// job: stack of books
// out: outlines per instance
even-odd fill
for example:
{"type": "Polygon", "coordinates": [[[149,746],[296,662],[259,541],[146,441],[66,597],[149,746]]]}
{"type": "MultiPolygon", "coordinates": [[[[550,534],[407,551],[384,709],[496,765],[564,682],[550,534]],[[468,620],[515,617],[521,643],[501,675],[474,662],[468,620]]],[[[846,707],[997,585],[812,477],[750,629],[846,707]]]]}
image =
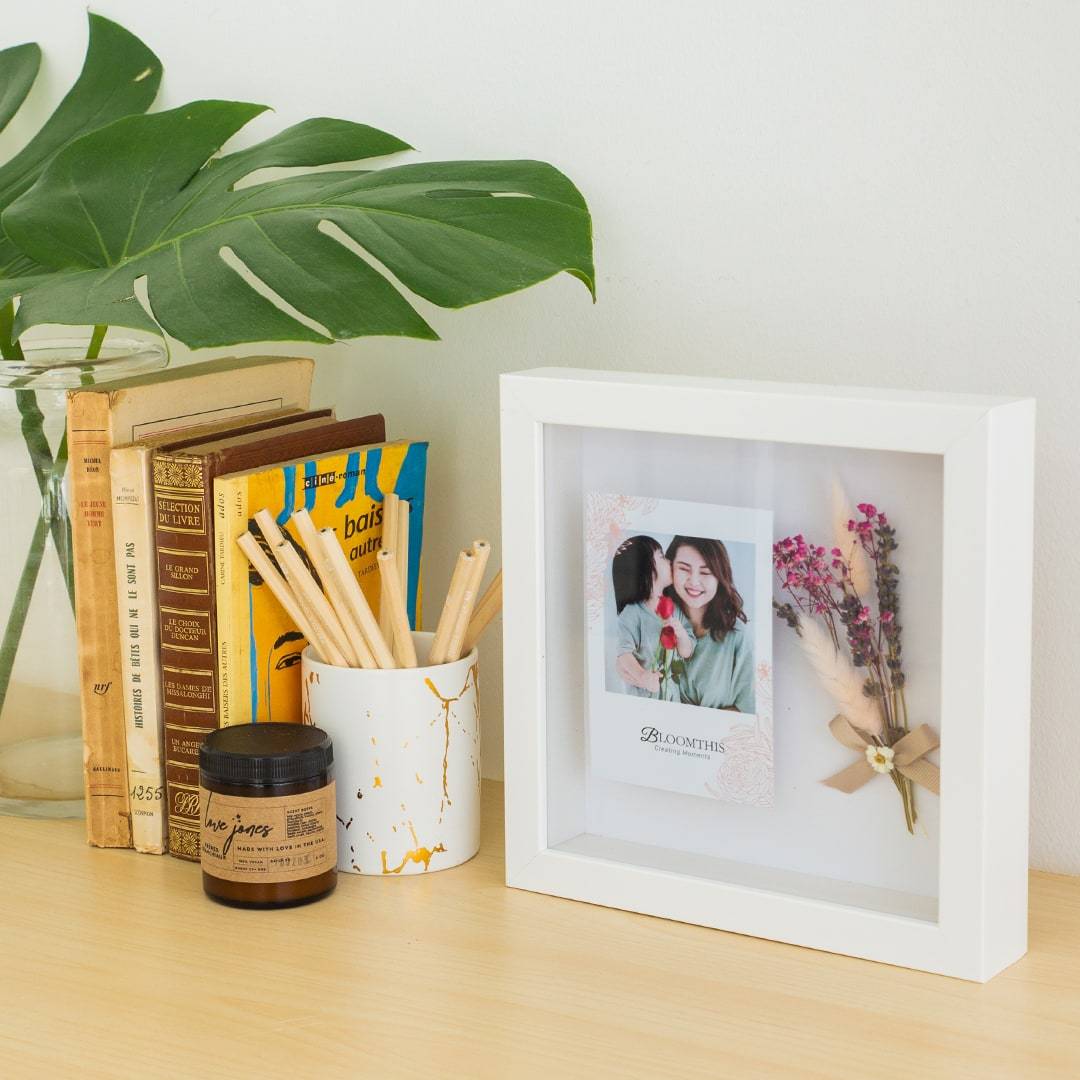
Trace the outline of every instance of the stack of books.
{"type": "Polygon", "coordinates": [[[254,516],[265,508],[283,528],[294,511],[306,507],[318,528],[333,528],[371,605],[378,606],[384,496],[392,493],[409,502],[409,622],[418,628],[427,443],[387,440],[381,414],[339,421],[331,409],[310,409],[313,360],[264,357],[212,361],[149,375],[120,384],[79,389],[69,394],[68,419],[77,624],[83,716],[87,833],[90,844],[199,859],[198,750],[207,733],[224,724],[301,721],[300,656],[307,643],[235,544],[247,532],[262,537],[254,516]]]}

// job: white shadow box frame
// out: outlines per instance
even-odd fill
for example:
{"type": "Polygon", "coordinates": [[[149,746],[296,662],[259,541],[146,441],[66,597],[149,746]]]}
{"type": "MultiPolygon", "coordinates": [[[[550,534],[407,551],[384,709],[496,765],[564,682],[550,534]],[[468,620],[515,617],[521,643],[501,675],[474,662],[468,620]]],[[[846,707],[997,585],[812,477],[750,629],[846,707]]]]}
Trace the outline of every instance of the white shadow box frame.
{"type": "MultiPolygon", "coordinates": [[[[507,885],[976,981],[985,981],[1025,954],[1027,934],[1029,721],[1034,401],[1015,399],[560,369],[540,369],[501,376],[507,885]],[[711,483],[705,500],[751,506],[771,502],[778,536],[828,499],[828,477],[853,462],[860,500],[893,497],[905,513],[889,515],[899,533],[905,651],[919,668],[922,712],[940,734],[941,800],[920,789],[921,836],[906,833],[896,789],[883,778],[848,796],[822,786],[820,765],[852,760],[827,734],[828,704],[812,686],[776,695],[776,808],[739,806],[597,779],[589,770],[586,726],[582,495],[592,485],[642,496],[674,488],[679,498],[693,497],[694,484],[711,483]],[[637,446],[642,492],[614,486],[633,464],[637,446]]],[[[776,623],[776,669],[798,667],[787,627],[776,623]]]]}

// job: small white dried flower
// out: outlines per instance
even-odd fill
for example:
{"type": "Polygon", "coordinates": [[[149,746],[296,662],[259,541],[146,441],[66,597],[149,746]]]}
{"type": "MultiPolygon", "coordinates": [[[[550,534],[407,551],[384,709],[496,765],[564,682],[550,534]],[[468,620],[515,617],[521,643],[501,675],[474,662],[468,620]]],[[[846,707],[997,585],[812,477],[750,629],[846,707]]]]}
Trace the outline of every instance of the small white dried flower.
{"type": "Polygon", "coordinates": [[[867,745],[865,752],[867,761],[874,770],[879,773],[888,773],[894,769],[894,752],[891,747],[883,746],[867,745]]]}

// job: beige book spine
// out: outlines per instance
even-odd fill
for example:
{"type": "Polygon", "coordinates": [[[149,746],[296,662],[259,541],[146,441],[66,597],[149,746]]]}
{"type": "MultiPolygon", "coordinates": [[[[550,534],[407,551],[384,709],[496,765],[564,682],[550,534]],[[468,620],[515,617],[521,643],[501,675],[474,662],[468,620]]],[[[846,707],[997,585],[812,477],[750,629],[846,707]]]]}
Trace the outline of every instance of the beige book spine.
{"type": "Polygon", "coordinates": [[[253,721],[250,699],[251,668],[249,650],[250,626],[248,564],[237,546],[237,540],[248,528],[247,478],[224,478],[214,480],[215,530],[215,581],[218,628],[218,663],[220,724],[224,727],[253,721]]]}
{"type": "Polygon", "coordinates": [[[80,684],[83,726],[87,840],[94,846],[120,848],[132,846],[127,771],[109,466],[112,442],[110,401],[107,394],[73,392],[68,399],[68,442],[71,477],[71,507],[80,684]]]}
{"type": "Polygon", "coordinates": [[[137,445],[113,450],[110,463],[115,558],[127,758],[127,773],[133,847],[143,853],[162,854],[166,851],[167,832],[160,687],[159,642],[156,605],[156,565],[152,511],[151,450],[137,445]]]}

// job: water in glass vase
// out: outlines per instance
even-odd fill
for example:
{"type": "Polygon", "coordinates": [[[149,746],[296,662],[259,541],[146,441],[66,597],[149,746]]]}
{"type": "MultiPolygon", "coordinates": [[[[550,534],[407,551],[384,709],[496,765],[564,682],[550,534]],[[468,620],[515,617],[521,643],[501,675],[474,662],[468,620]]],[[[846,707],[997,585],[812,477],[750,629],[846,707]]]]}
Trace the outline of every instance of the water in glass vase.
{"type": "Polygon", "coordinates": [[[106,382],[164,367],[168,360],[161,345],[118,339],[105,344],[96,360],[86,360],[86,338],[79,341],[42,341],[24,349],[23,357],[0,361],[0,577],[0,813],[55,817],[83,814],[83,765],[70,526],[67,492],[66,392],[69,388],[106,382]]]}

